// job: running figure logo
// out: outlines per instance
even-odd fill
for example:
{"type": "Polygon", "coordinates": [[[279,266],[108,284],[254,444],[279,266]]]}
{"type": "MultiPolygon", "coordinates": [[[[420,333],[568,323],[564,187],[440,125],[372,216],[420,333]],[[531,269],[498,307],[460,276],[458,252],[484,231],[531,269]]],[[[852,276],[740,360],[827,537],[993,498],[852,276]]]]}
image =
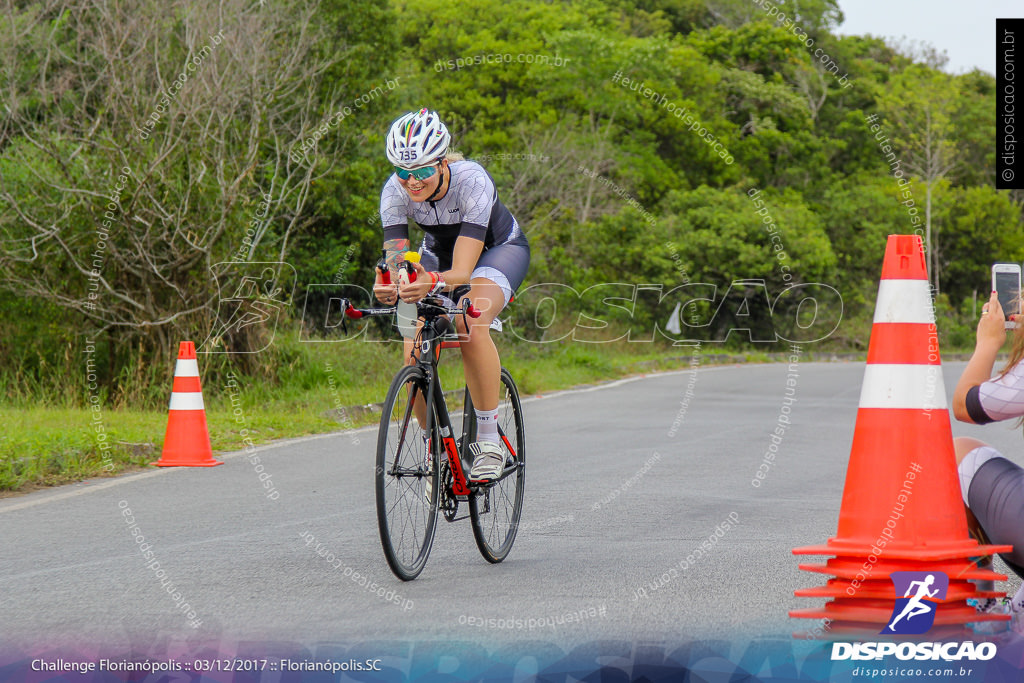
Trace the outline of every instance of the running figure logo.
{"type": "Polygon", "coordinates": [[[890,623],[879,633],[884,634],[923,634],[933,626],[938,603],[945,599],[948,589],[949,579],[945,573],[936,571],[928,572],[902,571],[889,574],[895,589],[897,597],[890,623]]]}
{"type": "Polygon", "coordinates": [[[295,270],[290,264],[282,262],[221,262],[210,267],[219,293],[216,319],[206,339],[197,346],[197,353],[256,353],[265,349],[272,343],[279,317],[288,305],[296,276],[295,270]]]}

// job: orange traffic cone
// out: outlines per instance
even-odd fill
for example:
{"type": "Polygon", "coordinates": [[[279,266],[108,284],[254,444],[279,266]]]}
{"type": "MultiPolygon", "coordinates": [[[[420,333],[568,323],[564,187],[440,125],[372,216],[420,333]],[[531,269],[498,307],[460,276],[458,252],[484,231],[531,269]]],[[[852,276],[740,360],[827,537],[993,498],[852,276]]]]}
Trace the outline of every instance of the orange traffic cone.
{"type": "Polygon", "coordinates": [[[965,600],[972,597],[998,597],[1003,593],[978,591],[968,579],[1007,579],[1002,575],[980,569],[969,558],[1010,550],[1011,546],[982,546],[969,537],[957,470],[922,242],[917,235],[890,235],[887,244],[836,536],[823,545],[793,549],[794,554],[835,555],[824,565],[800,564],[801,569],[835,576],[824,587],[795,591],[797,597],[833,598],[822,608],[794,610],[788,614],[796,618],[828,618],[833,635],[870,632],[878,635],[892,615],[896,597],[889,573],[899,571],[938,571],[948,574],[949,584],[945,600],[936,606],[932,636],[963,634],[965,623],[1008,618],[1003,615],[979,615],[965,600]]]}
{"type": "Polygon", "coordinates": [[[159,466],[192,466],[207,467],[224,464],[213,458],[206,420],[194,343],[189,341],[180,344],[169,408],[169,418],[161,458],[153,464],[159,466]]]}

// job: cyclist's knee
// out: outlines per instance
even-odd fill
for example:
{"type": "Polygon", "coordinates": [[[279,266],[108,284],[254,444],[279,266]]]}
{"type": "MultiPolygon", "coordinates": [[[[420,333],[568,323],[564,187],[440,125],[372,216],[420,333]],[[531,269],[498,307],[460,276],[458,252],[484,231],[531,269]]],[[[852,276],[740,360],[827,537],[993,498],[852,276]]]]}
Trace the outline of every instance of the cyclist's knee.
{"type": "Polygon", "coordinates": [[[491,325],[505,305],[504,295],[497,285],[487,280],[473,280],[470,291],[460,298],[459,305],[465,300],[469,300],[480,313],[478,318],[470,318],[459,315],[456,319],[456,326],[463,343],[471,344],[484,338],[490,339],[490,333],[491,325]]]}
{"type": "Polygon", "coordinates": [[[467,344],[471,344],[485,337],[490,338],[490,328],[493,318],[482,314],[479,318],[469,318],[464,321],[461,315],[456,318],[456,328],[460,338],[460,343],[467,344]],[[466,328],[467,321],[469,329],[466,328]]]}
{"type": "Polygon", "coordinates": [[[473,345],[481,342],[485,339],[490,339],[490,329],[488,325],[475,325],[471,325],[471,329],[468,335],[465,335],[463,343],[473,345]]]}
{"type": "Polygon", "coordinates": [[[481,312],[481,319],[486,317],[492,320],[497,316],[506,304],[504,294],[498,285],[486,279],[474,279],[471,284],[471,289],[461,298],[467,298],[472,302],[475,308],[481,312]]]}

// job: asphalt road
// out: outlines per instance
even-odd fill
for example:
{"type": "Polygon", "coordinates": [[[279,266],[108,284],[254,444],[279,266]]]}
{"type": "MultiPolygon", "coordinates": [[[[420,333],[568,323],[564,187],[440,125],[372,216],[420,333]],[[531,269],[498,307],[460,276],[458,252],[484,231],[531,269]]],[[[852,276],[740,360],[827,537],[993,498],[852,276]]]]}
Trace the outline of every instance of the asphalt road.
{"type": "MultiPolygon", "coordinates": [[[[759,488],[751,486],[783,407],[788,369],[785,364],[728,366],[654,375],[526,400],[528,463],[523,525],[510,558],[498,566],[485,563],[474,545],[468,520],[440,526],[428,565],[418,580],[404,584],[392,576],[384,560],[377,535],[372,484],[375,429],[279,442],[256,451],[279,496],[271,500],[245,452],[224,455],[225,465],[214,468],[172,468],[89,482],[0,501],[0,644],[21,649],[45,644],[144,649],[157,642],[205,643],[250,641],[309,645],[326,642],[537,641],[566,647],[605,639],[683,642],[698,638],[781,637],[812,626],[786,617],[786,610],[818,603],[792,597],[796,588],[821,585],[823,577],[798,570],[792,547],[823,542],[834,534],[861,383],[863,363],[799,363],[789,419],[777,458],[759,488]],[[179,597],[169,594],[138,548],[123,509],[127,509],[179,597]],[[311,537],[338,558],[339,569],[317,554],[311,537]]],[[[978,434],[1019,461],[1020,433],[1006,426],[971,427],[954,423],[954,434],[978,434]]],[[[948,396],[964,363],[945,365],[948,396]]]]}

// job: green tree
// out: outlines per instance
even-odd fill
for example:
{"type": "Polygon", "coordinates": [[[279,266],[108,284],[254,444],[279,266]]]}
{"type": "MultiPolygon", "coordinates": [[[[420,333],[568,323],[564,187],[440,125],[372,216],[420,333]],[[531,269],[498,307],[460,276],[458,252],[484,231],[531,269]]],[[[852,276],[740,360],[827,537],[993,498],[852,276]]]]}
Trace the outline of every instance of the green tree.
{"type": "MultiPolygon", "coordinates": [[[[788,190],[779,193],[768,190],[720,190],[704,186],[689,192],[672,192],[665,200],[661,209],[671,216],[667,221],[683,262],[693,265],[691,279],[695,282],[711,283],[725,292],[735,280],[763,280],[770,295],[775,297],[787,288],[804,283],[831,283],[836,259],[821,221],[806,205],[798,193],[788,190]]],[[[766,339],[775,333],[771,319],[762,315],[755,323],[760,326],[755,333],[766,339]]],[[[737,321],[727,317],[716,317],[715,324],[720,328],[733,326],[737,321]]],[[[791,310],[770,312],[781,318],[791,310]]],[[[750,306],[750,310],[764,312],[763,307],[750,306]]],[[[742,304],[736,304],[728,309],[736,311],[742,304]]]]}
{"type": "Polygon", "coordinates": [[[985,185],[994,186],[995,179],[996,149],[993,143],[993,123],[996,118],[995,80],[993,76],[980,70],[976,70],[953,78],[959,85],[960,96],[956,101],[956,106],[952,118],[955,134],[959,141],[957,156],[959,163],[949,174],[952,183],[963,187],[985,185]]]}
{"type": "Polygon", "coordinates": [[[997,261],[1024,261],[1024,230],[1020,218],[1020,209],[1005,192],[998,191],[989,185],[966,187],[950,187],[947,183],[936,194],[940,222],[943,226],[943,251],[940,257],[940,266],[945,278],[944,292],[953,304],[966,305],[978,292],[984,301],[991,285],[990,265],[997,261]]]}
{"type": "Polygon", "coordinates": [[[883,174],[864,171],[852,176],[828,188],[815,205],[816,212],[826,229],[833,250],[837,258],[836,283],[844,298],[844,321],[836,337],[837,342],[856,348],[866,349],[870,332],[882,263],[888,234],[912,234],[917,226],[912,221],[905,208],[896,201],[897,187],[894,179],[883,174]]]}
{"type": "Polygon", "coordinates": [[[929,277],[938,292],[941,276],[936,255],[939,251],[939,245],[933,242],[933,195],[938,184],[956,166],[958,142],[954,134],[953,117],[959,94],[958,82],[951,77],[935,69],[919,64],[913,64],[904,71],[894,76],[884,88],[879,88],[877,98],[878,108],[883,117],[879,124],[889,135],[897,151],[894,161],[887,161],[893,171],[919,178],[925,189],[925,243],[927,248],[929,277]]]}

